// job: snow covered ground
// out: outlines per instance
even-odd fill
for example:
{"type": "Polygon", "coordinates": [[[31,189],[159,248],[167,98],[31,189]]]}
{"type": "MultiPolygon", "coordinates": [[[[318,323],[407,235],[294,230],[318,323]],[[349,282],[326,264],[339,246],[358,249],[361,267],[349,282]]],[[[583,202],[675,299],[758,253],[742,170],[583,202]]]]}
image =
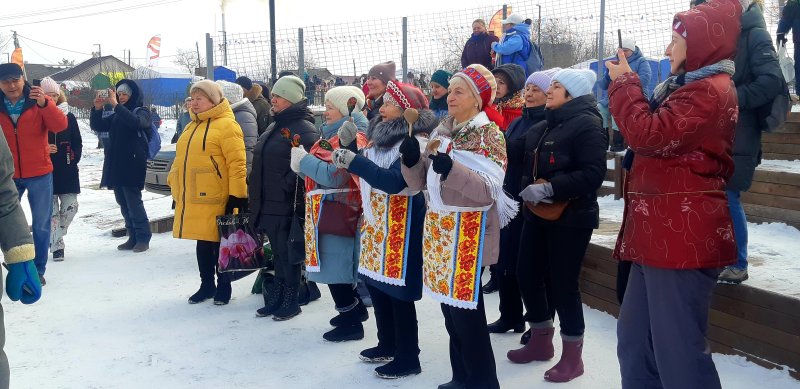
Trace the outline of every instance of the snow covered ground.
{"type": "MultiPolygon", "coordinates": [[[[447,338],[438,304],[426,297],[417,304],[423,374],[407,379],[388,381],[377,378],[372,371],[376,367],[357,360],[358,351],[376,344],[374,318],[365,323],[366,337],[363,341],[334,344],[323,341],[321,335],[330,328],[327,320],[335,314],[330,296],[324,287],[322,299],[303,308],[303,315],[284,323],[253,316],[263,302],[259,295],[249,295],[254,276],[235,282],[232,301],[228,306],[188,305],[185,300],[199,285],[193,242],[173,239],[170,233],[154,235],[150,250],[139,255],[115,250],[125,238],[112,238],[108,230],[122,222],[111,191],[88,189],[99,182],[102,151],[93,149],[96,139],[84,132],[85,157],[80,166],[84,185],[79,213],[66,238],[66,262],[49,263],[43,298],[31,307],[3,298],[6,326],[6,348],[11,364],[12,388],[303,388],[431,388],[450,379],[447,338]]],[[[546,384],[541,376],[554,362],[515,365],[506,360],[505,352],[519,346],[517,335],[491,335],[500,379],[503,388],[557,387],[562,388],[620,388],[614,317],[586,307],[585,375],[565,385],[546,384]]],[[[784,371],[764,369],[740,357],[714,355],[724,388],[798,388],[800,384],[784,371]]],[[[169,214],[170,198],[149,194],[145,195],[147,212],[152,216],[169,214]]],[[[621,213],[621,202],[600,200],[605,218],[621,213]]],[[[496,293],[486,297],[487,315],[490,322],[498,317],[496,293]]],[[[800,241],[798,235],[773,236],[783,246],[800,241]]]]}

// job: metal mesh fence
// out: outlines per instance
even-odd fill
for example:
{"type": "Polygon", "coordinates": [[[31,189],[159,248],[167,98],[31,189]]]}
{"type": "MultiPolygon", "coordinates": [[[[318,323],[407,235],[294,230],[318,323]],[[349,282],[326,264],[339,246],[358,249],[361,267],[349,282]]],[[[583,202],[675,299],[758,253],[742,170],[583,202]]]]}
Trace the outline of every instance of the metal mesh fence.
{"type": "MultiPolygon", "coordinates": [[[[302,49],[303,68],[311,80],[315,80],[316,103],[321,104],[321,95],[335,83],[358,84],[361,77],[375,64],[391,60],[397,64],[397,79],[410,72],[417,78],[423,77],[422,87],[427,86],[426,81],[436,69],[456,70],[461,68],[460,56],[465,43],[472,33],[472,22],[476,19],[485,19],[491,31],[497,24],[496,35],[502,35],[502,27],[498,25],[505,9],[507,14],[515,13],[531,19],[532,40],[539,43],[547,67],[596,67],[597,57],[604,58],[615,54],[619,30],[623,38],[633,38],[645,56],[652,59],[661,59],[670,38],[673,15],[689,8],[689,0],[662,0],[651,2],[628,0],[606,1],[601,28],[601,0],[576,0],[569,2],[558,0],[518,1],[517,2],[428,14],[306,27],[302,29],[303,41],[299,41],[299,29],[276,29],[277,70],[297,72],[302,49]]],[[[215,65],[227,62],[227,66],[241,75],[247,75],[255,80],[270,81],[270,54],[269,31],[214,36],[215,65]]],[[[779,14],[778,0],[765,0],[764,12],[769,31],[774,34],[779,14]]]]}

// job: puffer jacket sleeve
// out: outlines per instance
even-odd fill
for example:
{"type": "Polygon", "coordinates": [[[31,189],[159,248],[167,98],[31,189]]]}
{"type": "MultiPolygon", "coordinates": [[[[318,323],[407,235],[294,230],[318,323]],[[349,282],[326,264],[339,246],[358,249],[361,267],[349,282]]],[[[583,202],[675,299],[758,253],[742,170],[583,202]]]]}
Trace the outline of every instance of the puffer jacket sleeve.
{"type": "Polygon", "coordinates": [[[96,132],[108,132],[110,129],[110,118],[104,120],[102,117],[103,109],[98,110],[93,108],[90,114],[90,127],[92,131],[96,132]]]}
{"type": "Polygon", "coordinates": [[[244,138],[247,166],[247,172],[251,172],[252,158],[253,150],[258,139],[258,127],[256,117],[252,112],[246,111],[235,112],[236,121],[241,128],[244,138]]]}
{"type": "Polygon", "coordinates": [[[795,20],[800,15],[800,3],[793,1],[788,1],[781,12],[781,16],[778,24],[777,31],[778,34],[783,33],[787,33],[791,30],[795,20]]]}
{"type": "Polygon", "coordinates": [[[300,161],[300,173],[310,178],[319,184],[327,188],[336,189],[341,188],[346,186],[348,182],[352,178],[348,172],[344,169],[339,169],[334,165],[321,160],[312,155],[308,154],[300,161]]]}
{"type": "Polygon", "coordinates": [[[221,149],[227,164],[229,185],[229,195],[241,198],[247,198],[247,192],[246,177],[247,173],[246,158],[242,131],[236,122],[232,121],[227,126],[225,130],[225,135],[221,141],[221,149]]]}
{"type": "Polygon", "coordinates": [[[632,150],[642,155],[657,158],[669,158],[687,153],[696,149],[706,136],[703,128],[716,114],[718,102],[713,101],[721,96],[709,96],[709,94],[720,93],[706,80],[698,80],[673,92],[667,100],[653,112],[649,111],[649,101],[644,97],[638,75],[631,71],[616,78],[609,89],[609,108],[614,118],[622,118],[617,124],[632,150]]]}
{"type": "Polygon", "coordinates": [[[408,188],[413,191],[420,191],[426,189],[426,183],[428,167],[430,165],[430,161],[425,155],[421,155],[419,161],[413,167],[407,167],[401,161],[401,171],[403,178],[408,185],[408,188]]]}
{"type": "Polygon", "coordinates": [[[646,58],[642,57],[637,67],[636,72],[638,74],[642,87],[645,96],[648,100],[650,98],[651,94],[649,87],[652,77],[652,70],[649,62],[646,58]]]}
{"type": "Polygon", "coordinates": [[[25,216],[19,202],[17,190],[13,180],[14,166],[10,150],[5,137],[0,136],[0,225],[4,226],[0,230],[0,247],[4,254],[5,260],[7,264],[22,262],[32,259],[35,255],[34,247],[25,216]]]}
{"type": "Polygon", "coordinates": [[[736,87],[740,110],[751,110],[762,106],[772,101],[781,86],[782,74],[778,58],[768,31],[761,29],[754,29],[749,33],[748,68],[751,74],[749,82],[739,83],[736,87]]]}
{"type": "Polygon", "coordinates": [[[519,34],[514,34],[503,41],[502,43],[492,44],[492,49],[497,53],[503,55],[509,55],[519,51],[523,48],[524,44],[522,38],[519,34]]]}
{"type": "Polygon", "coordinates": [[[401,163],[399,159],[388,169],[383,169],[367,158],[361,155],[356,155],[349,167],[349,171],[363,179],[373,187],[389,194],[397,194],[407,187],[400,168],[401,163]]]}

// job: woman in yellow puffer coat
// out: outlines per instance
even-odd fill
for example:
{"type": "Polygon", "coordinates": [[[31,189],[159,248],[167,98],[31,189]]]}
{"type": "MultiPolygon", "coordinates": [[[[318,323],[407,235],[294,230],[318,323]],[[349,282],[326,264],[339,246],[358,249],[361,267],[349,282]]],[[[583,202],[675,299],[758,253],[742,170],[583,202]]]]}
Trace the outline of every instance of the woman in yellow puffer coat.
{"type": "Polygon", "coordinates": [[[205,80],[193,84],[190,90],[191,102],[190,116],[192,120],[181,135],[176,146],[176,156],[167,179],[175,202],[173,233],[174,238],[197,240],[196,252],[201,281],[200,289],[188,299],[190,304],[198,303],[213,297],[215,305],[224,305],[229,302],[231,294],[231,281],[227,276],[217,273],[217,287],[214,280],[219,252],[220,239],[216,223],[216,216],[232,213],[234,207],[244,212],[247,207],[246,160],[243,133],[236,121],[230,106],[218,84],[205,80]]]}

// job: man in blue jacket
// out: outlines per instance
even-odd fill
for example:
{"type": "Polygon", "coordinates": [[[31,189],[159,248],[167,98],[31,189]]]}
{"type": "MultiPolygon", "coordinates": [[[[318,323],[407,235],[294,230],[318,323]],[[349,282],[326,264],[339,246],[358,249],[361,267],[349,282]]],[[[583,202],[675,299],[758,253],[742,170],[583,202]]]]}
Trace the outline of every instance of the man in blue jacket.
{"type": "MultiPolygon", "coordinates": [[[[778,24],[777,33],[776,46],[780,46],[781,42],[784,46],[787,42],[785,35],[791,30],[794,44],[794,57],[795,81],[800,80],[800,0],[787,0],[781,12],[781,16],[778,24]]],[[[799,94],[797,85],[795,87],[795,94],[799,94]]]]}
{"type": "Polygon", "coordinates": [[[528,68],[527,62],[532,50],[532,44],[530,40],[531,34],[529,24],[525,23],[525,18],[517,14],[511,14],[505,19],[501,21],[505,32],[500,42],[491,43],[491,47],[498,55],[496,66],[513,63],[519,65],[526,70],[526,76],[533,72],[528,68]]]}
{"type": "MultiPolygon", "coordinates": [[[[604,71],[604,76],[597,81],[599,92],[598,103],[598,107],[603,119],[603,126],[607,131],[609,124],[613,130],[613,134],[610,139],[611,152],[625,151],[624,140],[614,119],[610,114],[608,107],[608,99],[607,90],[611,81],[607,67],[604,71]]],[[[639,75],[643,90],[645,96],[649,99],[652,92],[649,89],[652,75],[652,71],[648,60],[644,57],[633,38],[628,37],[622,40],[622,49],[624,50],[625,56],[632,70],[639,75]]],[[[615,57],[606,59],[614,59],[615,57]]]]}

